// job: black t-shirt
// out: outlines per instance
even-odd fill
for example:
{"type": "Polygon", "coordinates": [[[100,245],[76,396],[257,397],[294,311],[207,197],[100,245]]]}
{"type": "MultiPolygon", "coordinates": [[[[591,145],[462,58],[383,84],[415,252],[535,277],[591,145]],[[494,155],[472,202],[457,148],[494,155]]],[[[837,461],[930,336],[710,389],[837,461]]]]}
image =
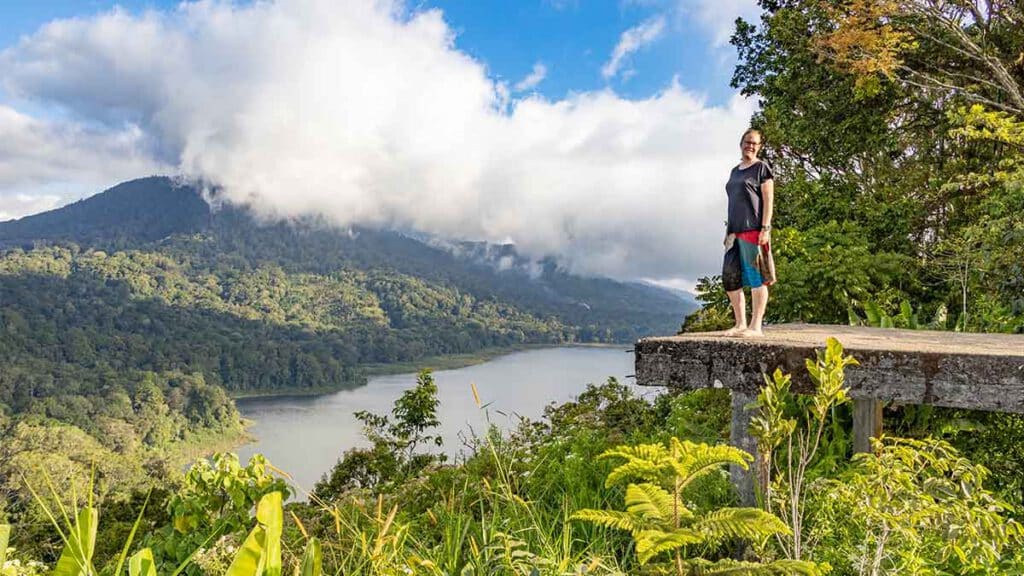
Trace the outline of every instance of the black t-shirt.
{"type": "Polygon", "coordinates": [[[765,161],[759,161],[743,169],[736,167],[732,169],[726,188],[728,199],[728,210],[727,233],[735,233],[761,229],[762,223],[762,199],[761,184],[768,180],[774,179],[771,167],[765,161]]]}

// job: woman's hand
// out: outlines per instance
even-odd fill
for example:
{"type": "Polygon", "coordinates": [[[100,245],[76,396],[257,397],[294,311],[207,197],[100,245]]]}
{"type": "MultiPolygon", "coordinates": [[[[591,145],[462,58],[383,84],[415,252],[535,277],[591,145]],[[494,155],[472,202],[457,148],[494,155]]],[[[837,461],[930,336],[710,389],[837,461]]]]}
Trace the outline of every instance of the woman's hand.
{"type": "Polygon", "coordinates": [[[770,233],[771,235],[769,228],[764,230],[760,231],[759,235],[758,240],[759,245],[768,245],[770,242],[770,233]]]}

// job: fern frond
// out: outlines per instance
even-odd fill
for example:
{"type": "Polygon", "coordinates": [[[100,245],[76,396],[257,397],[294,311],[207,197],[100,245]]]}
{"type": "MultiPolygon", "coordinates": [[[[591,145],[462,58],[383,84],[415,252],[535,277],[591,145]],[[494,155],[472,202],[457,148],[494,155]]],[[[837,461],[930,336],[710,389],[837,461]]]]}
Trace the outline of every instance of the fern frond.
{"type": "Polygon", "coordinates": [[[713,562],[702,559],[684,560],[684,565],[689,568],[689,573],[711,576],[824,576],[825,572],[812,562],[792,560],[780,560],[767,564],[763,564],[726,559],[713,562]]]}
{"type": "Polygon", "coordinates": [[[576,512],[569,519],[591,522],[606,527],[629,531],[633,533],[640,531],[643,527],[637,524],[633,516],[626,512],[605,510],[584,509],[576,512]]]}
{"type": "Polygon", "coordinates": [[[681,487],[685,487],[700,477],[721,467],[728,464],[735,464],[746,470],[753,459],[751,455],[741,449],[726,445],[715,445],[697,444],[687,441],[679,444],[685,449],[681,458],[673,460],[672,467],[676,475],[682,479],[681,487]]]}
{"type": "Polygon", "coordinates": [[[755,508],[722,508],[708,513],[694,523],[690,527],[712,539],[729,538],[741,538],[753,541],[759,541],[767,537],[777,534],[790,535],[790,528],[778,518],[771,514],[755,508]]]}
{"type": "Polygon", "coordinates": [[[692,530],[683,528],[668,532],[657,530],[645,530],[634,534],[638,559],[641,565],[646,564],[651,558],[663,552],[674,550],[685,545],[702,543],[704,539],[702,535],[692,530]]]}
{"type": "Polygon", "coordinates": [[[599,460],[612,457],[620,457],[629,460],[638,459],[645,460],[655,463],[661,462],[668,458],[669,454],[666,448],[661,444],[639,444],[634,446],[626,445],[621,445],[611,449],[607,450],[598,456],[599,460]]]}
{"type": "Polygon", "coordinates": [[[671,521],[676,513],[683,519],[693,519],[693,513],[679,502],[675,500],[669,492],[659,486],[649,483],[631,484],[627,487],[625,498],[625,504],[629,513],[641,517],[645,520],[661,522],[671,521]]]}
{"type": "Polygon", "coordinates": [[[661,468],[656,464],[647,460],[635,459],[631,460],[617,467],[610,472],[605,483],[605,487],[610,487],[622,481],[635,478],[648,481],[657,482],[661,474],[661,468]]]}

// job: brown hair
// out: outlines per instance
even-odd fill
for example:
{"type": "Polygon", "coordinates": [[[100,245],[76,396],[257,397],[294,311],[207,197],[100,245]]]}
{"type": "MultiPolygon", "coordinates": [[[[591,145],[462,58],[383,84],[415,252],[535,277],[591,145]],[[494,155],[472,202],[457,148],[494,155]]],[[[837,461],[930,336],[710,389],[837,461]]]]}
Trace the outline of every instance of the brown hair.
{"type": "Polygon", "coordinates": [[[761,131],[757,129],[753,128],[749,128],[742,134],[741,139],[741,145],[746,136],[752,134],[756,134],[763,140],[763,135],[761,131]]]}

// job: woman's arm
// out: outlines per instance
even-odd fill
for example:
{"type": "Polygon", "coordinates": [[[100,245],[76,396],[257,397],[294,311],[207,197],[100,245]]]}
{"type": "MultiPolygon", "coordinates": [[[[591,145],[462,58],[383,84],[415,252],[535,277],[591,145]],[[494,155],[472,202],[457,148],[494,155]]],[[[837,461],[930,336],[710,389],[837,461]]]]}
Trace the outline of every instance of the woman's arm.
{"type": "Polygon", "coordinates": [[[763,206],[762,215],[762,230],[759,236],[759,244],[763,245],[769,243],[770,237],[771,224],[773,215],[774,193],[774,179],[765,180],[761,185],[761,189],[763,206]]]}

